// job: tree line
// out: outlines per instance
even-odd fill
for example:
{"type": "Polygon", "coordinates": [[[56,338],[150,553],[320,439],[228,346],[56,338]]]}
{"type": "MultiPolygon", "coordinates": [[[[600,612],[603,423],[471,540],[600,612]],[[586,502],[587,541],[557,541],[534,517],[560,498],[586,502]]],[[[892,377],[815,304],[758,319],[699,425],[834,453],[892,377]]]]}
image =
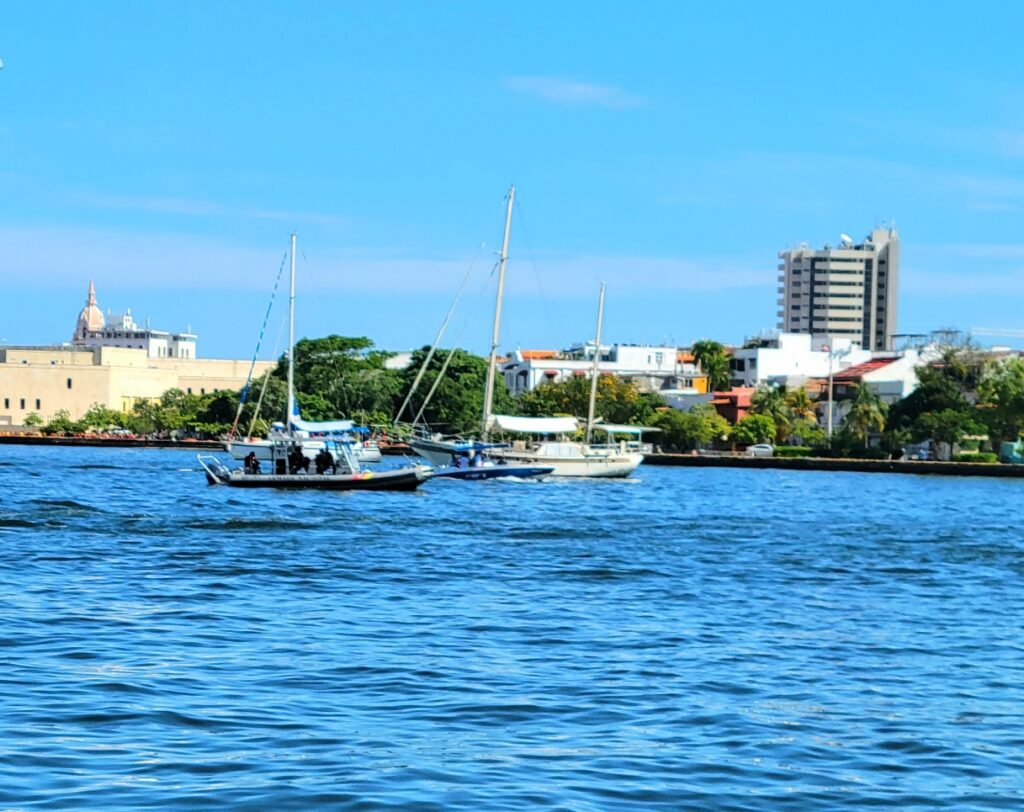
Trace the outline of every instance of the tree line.
{"type": "MultiPolygon", "coordinates": [[[[906,398],[889,407],[869,386],[859,386],[847,404],[846,414],[829,443],[817,420],[816,403],[804,388],[761,387],[754,393],[749,413],[732,426],[709,404],[698,405],[686,412],[670,409],[656,393],[642,393],[632,383],[604,373],[597,382],[596,415],[606,422],[653,426],[661,430],[656,442],[667,449],[690,450],[708,446],[731,447],[767,442],[851,455],[890,453],[910,442],[930,441],[952,447],[970,438],[987,437],[995,450],[1002,441],[1016,441],[1024,431],[1024,360],[995,361],[971,346],[945,347],[935,362],[918,368],[918,387],[906,398]]],[[[392,428],[397,413],[430,353],[426,347],[413,352],[410,364],[398,370],[386,364],[393,354],[377,350],[369,338],[334,336],[298,341],[294,369],[297,402],[302,416],[310,421],[348,418],[365,425],[392,428]]],[[[200,438],[226,434],[238,418],[238,433],[265,434],[271,421],[284,419],[288,362],[283,356],[269,374],[251,381],[239,412],[242,392],[222,391],[198,396],[173,389],[156,399],[139,400],[128,413],[94,405],[79,421],[60,411],[46,424],[35,414],[25,421],[53,435],[122,429],[137,435],[160,436],[183,433],[200,438]]],[[[466,435],[479,432],[488,361],[461,349],[437,350],[423,371],[419,385],[400,418],[407,423],[415,418],[441,432],[466,435]]],[[[494,412],[530,415],[587,415],[591,381],[583,376],[545,383],[513,399],[500,375],[495,384],[494,412]]],[[[728,389],[728,356],[718,342],[702,341],[692,351],[715,389],[728,389]]]]}

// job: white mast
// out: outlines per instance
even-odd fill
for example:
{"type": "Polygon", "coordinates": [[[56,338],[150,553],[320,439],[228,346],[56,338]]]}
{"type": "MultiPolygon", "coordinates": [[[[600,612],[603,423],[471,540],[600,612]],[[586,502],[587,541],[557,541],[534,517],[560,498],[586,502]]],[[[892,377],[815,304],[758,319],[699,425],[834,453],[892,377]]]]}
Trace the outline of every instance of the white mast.
{"type": "Polygon", "coordinates": [[[601,344],[603,313],[606,283],[602,281],[600,289],[593,365],[586,431],[585,442],[590,443],[594,423],[596,396],[599,374],[599,366],[601,354],[601,344]]]}
{"type": "Polygon", "coordinates": [[[500,324],[508,247],[512,214],[515,195],[515,189],[514,185],[509,188],[505,225],[499,264],[498,279],[495,312],[486,388],[484,395],[483,423],[481,436],[484,441],[488,439],[490,421],[492,414],[497,353],[500,335],[500,324]]]}
{"type": "Polygon", "coordinates": [[[288,361],[287,394],[287,412],[285,424],[286,430],[290,435],[295,409],[294,380],[294,359],[295,345],[294,322],[295,286],[296,256],[296,235],[293,231],[291,238],[289,317],[289,338],[288,361]]]}

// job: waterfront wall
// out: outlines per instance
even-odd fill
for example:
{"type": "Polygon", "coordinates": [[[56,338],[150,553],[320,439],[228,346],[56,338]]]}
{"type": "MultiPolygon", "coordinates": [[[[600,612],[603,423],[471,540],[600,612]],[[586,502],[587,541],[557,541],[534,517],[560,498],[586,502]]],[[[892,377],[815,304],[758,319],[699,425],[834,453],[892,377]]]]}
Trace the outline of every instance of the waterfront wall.
{"type": "Polygon", "coordinates": [[[788,458],[733,455],[704,455],[657,453],[645,455],[645,464],[691,467],[725,467],[755,469],[771,469],[821,471],[851,471],[856,472],[970,476],[1017,478],[1024,477],[1024,465],[942,462],[903,460],[869,460],[804,457],[788,458]]]}

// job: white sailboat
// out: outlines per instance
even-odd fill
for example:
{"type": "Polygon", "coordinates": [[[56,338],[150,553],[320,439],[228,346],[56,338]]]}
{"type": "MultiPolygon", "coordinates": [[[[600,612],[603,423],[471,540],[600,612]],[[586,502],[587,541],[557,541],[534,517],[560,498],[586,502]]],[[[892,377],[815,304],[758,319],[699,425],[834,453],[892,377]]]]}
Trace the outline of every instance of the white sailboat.
{"type": "MultiPolygon", "coordinates": [[[[493,403],[507,258],[515,191],[514,185],[509,191],[502,245],[499,261],[496,300],[481,431],[482,442],[487,443],[492,430],[531,437],[540,436],[542,440],[520,439],[506,447],[496,446],[489,451],[490,456],[509,465],[520,467],[541,466],[551,468],[550,476],[567,477],[627,477],[643,462],[643,454],[636,443],[627,443],[595,445],[590,442],[592,432],[603,428],[594,418],[597,378],[599,371],[601,321],[603,317],[604,287],[602,283],[598,317],[598,331],[585,443],[572,439],[580,427],[576,417],[525,417],[493,414],[493,403]]],[[[468,441],[434,434],[413,439],[410,444],[421,455],[436,465],[447,465],[452,457],[468,441]]]]}
{"type": "Polygon", "coordinates": [[[376,441],[361,436],[366,431],[350,420],[316,422],[303,420],[300,415],[294,392],[294,310],[296,263],[296,234],[291,234],[288,369],[286,422],[273,422],[266,438],[231,438],[224,442],[225,449],[233,459],[243,461],[252,453],[259,462],[270,462],[282,443],[297,444],[306,458],[313,461],[324,449],[329,451],[337,464],[343,464],[349,455],[358,463],[373,463],[381,461],[381,452],[376,441]]]}
{"type": "MultiPolygon", "coordinates": [[[[553,466],[552,476],[618,478],[630,476],[643,461],[643,454],[637,443],[622,441],[617,444],[611,441],[615,433],[634,432],[638,438],[642,427],[610,426],[595,421],[596,394],[598,381],[605,287],[602,282],[599,300],[597,327],[585,439],[583,443],[570,438],[580,429],[576,417],[519,417],[488,414],[485,404],[484,433],[485,441],[491,429],[526,435],[541,436],[545,439],[516,441],[508,448],[498,449],[494,454],[512,464],[531,464],[553,466]],[[603,444],[591,443],[594,430],[603,430],[610,440],[603,444]]],[[[492,349],[492,364],[495,356],[492,349]]]]}

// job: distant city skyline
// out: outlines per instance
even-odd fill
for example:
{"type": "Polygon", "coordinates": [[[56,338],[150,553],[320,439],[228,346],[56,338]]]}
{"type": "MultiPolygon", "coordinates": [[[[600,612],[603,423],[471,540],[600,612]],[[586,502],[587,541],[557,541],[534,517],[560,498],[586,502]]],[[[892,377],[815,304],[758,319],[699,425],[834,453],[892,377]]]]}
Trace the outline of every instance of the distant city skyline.
{"type": "Polygon", "coordinates": [[[290,231],[300,233],[299,334],[368,335],[383,349],[403,350],[429,343],[468,266],[476,266],[466,306],[452,323],[449,341],[481,353],[487,346],[492,290],[481,293],[500,236],[502,197],[511,181],[518,186],[502,347],[562,347],[591,335],[599,280],[609,280],[605,330],[610,341],[687,343],[706,336],[733,343],[776,325],[777,253],[805,241],[813,248],[894,220],[902,238],[899,332],[924,333],[942,326],[1024,328],[1024,179],[1024,110],[1019,103],[1024,68],[1014,54],[1024,10],[1000,4],[967,16],[950,3],[920,9],[868,2],[850,11],[804,3],[731,11],[651,2],[638,11],[610,3],[370,7],[308,4],[291,12],[269,2],[174,6],[101,1],[47,12],[30,3],[10,7],[0,37],[0,265],[6,306],[0,341],[31,344],[65,341],[93,278],[104,309],[125,310],[166,330],[194,329],[208,358],[250,356],[290,231]]]}

